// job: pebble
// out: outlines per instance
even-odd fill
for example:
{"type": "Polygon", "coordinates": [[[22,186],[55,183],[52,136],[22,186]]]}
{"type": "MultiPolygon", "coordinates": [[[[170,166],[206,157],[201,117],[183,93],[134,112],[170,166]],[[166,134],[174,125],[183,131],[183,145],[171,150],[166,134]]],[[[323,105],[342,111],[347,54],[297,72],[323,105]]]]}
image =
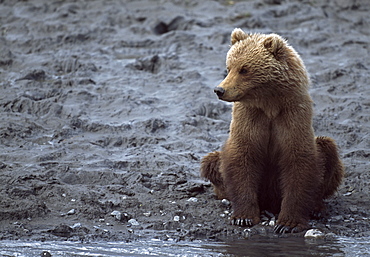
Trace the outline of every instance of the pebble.
{"type": "Polygon", "coordinates": [[[129,219],[129,214],[125,213],[125,212],[123,213],[119,211],[115,210],[116,211],[111,212],[111,216],[114,216],[117,220],[122,221],[128,221],[129,219]]]}
{"type": "Polygon", "coordinates": [[[325,236],[325,234],[319,230],[317,229],[311,229],[307,231],[304,236],[306,238],[312,238],[317,239],[326,237],[325,236]]]}
{"type": "Polygon", "coordinates": [[[243,234],[244,238],[250,238],[252,234],[252,230],[248,228],[249,229],[244,229],[243,234]]]}
{"type": "Polygon", "coordinates": [[[174,216],[173,220],[177,222],[181,219],[180,218],[179,216],[174,216]]]}
{"type": "Polygon", "coordinates": [[[99,226],[93,226],[93,228],[96,228],[94,229],[102,231],[106,233],[110,232],[109,231],[108,229],[103,229],[99,226]]]}
{"type": "Polygon", "coordinates": [[[118,220],[120,221],[122,218],[122,213],[120,211],[116,211],[116,210],[112,212],[111,211],[111,216],[113,216],[118,220]]]}
{"type": "Polygon", "coordinates": [[[67,212],[67,215],[72,215],[76,213],[76,210],[75,209],[71,209],[71,210],[67,212]]]}
{"type": "Polygon", "coordinates": [[[82,226],[81,223],[76,223],[70,227],[73,229],[80,228],[82,226]]]}
{"type": "Polygon", "coordinates": [[[42,257],[50,257],[53,256],[49,253],[51,252],[45,251],[43,251],[41,254],[42,257]]]}
{"type": "Polygon", "coordinates": [[[138,221],[135,219],[132,219],[128,220],[128,223],[133,226],[139,226],[140,225],[138,221]]]}
{"type": "Polygon", "coordinates": [[[187,200],[189,202],[198,202],[198,199],[196,197],[192,197],[187,200]]]}
{"type": "Polygon", "coordinates": [[[230,205],[230,201],[226,199],[222,199],[222,201],[221,201],[223,205],[228,206],[230,205]]]}
{"type": "Polygon", "coordinates": [[[272,227],[276,226],[275,225],[275,220],[270,220],[268,225],[272,227]]]}

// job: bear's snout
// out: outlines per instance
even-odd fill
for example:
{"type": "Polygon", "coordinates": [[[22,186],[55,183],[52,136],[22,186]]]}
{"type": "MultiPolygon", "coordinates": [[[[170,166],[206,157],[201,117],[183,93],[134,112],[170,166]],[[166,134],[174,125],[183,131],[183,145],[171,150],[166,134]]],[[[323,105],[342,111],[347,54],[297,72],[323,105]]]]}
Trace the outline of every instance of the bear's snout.
{"type": "Polygon", "coordinates": [[[225,91],[222,87],[216,87],[214,90],[214,91],[217,95],[220,99],[223,95],[224,95],[225,91]]]}

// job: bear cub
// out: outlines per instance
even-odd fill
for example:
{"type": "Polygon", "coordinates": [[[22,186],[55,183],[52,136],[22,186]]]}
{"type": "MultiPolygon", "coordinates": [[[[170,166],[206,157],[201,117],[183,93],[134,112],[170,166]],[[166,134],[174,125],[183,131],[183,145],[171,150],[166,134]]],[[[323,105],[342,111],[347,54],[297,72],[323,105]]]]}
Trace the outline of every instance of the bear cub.
{"type": "Polygon", "coordinates": [[[308,92],[310,81],[305,67],[298,53],[281,37],[275,34],[246,34],[240,29],[234,29],[231,35],[231,46],[226,57],[227,76],[214,90],[220,100],[233,102],[232,118],[229,136],[221,151],[211,152],[203,158],[201,164],[201,176],[210,180],[219,199],[225,198],[231,201],[233,212],[231,224],[250,227],[260,222],[260,212],[266,210],[278,215],[274,233],[300,232],[308,228],[310,214],[320,212],[324,206],[323,200],[334,194],[341,182],[344,174],[344,169],[334,140],[328,137],[315,137],[312,125],[313,110],[311,97],[308,92]]]}

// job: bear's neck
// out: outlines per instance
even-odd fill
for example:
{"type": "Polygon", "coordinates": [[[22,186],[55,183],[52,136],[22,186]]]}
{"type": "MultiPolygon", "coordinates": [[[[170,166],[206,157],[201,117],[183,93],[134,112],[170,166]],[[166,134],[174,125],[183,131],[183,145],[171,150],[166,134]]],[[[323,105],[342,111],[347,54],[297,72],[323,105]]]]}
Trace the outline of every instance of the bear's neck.
{"type": "Polygon", "coordinates": [[[309,104],[307,105],[312,105],[312,100],[308,93],[306,89],[301,89],[303,90],[298,91],[294,94],[279,94],[274,97],[267,97],[243,99],[243,101],[234,102],[233,112],[243,113],[244,112],[249,112],[254,109],[258,109],[260,113],[266,115],[269,119],[273,119],[279,115],[284,109],[293,109],[297,106],[304,105],[309,104]]]}
{"type": "Polygon", "coordinates": [[[261,114],[263,114],[269,118],[272,119],[279,115],[281,111],[281,103],[276,102],[269,100],[271,101],[264,101],[250,100],[252,101],[240,102],[235,102],[233,108],[233,113],[239,113],[255,111],[256,108],[261,114]]]}

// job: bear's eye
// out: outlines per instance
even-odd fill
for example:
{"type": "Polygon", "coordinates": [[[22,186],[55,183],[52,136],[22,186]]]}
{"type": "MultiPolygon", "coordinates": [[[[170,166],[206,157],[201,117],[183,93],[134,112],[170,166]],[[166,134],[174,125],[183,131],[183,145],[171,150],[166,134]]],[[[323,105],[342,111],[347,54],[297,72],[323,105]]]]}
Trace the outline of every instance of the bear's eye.
{"type": "Polygon", "coordinates": [[[240,69],[239,74],[245,74],[249,71],[247,69],[243,67],[243,68],[240,69]]]}

